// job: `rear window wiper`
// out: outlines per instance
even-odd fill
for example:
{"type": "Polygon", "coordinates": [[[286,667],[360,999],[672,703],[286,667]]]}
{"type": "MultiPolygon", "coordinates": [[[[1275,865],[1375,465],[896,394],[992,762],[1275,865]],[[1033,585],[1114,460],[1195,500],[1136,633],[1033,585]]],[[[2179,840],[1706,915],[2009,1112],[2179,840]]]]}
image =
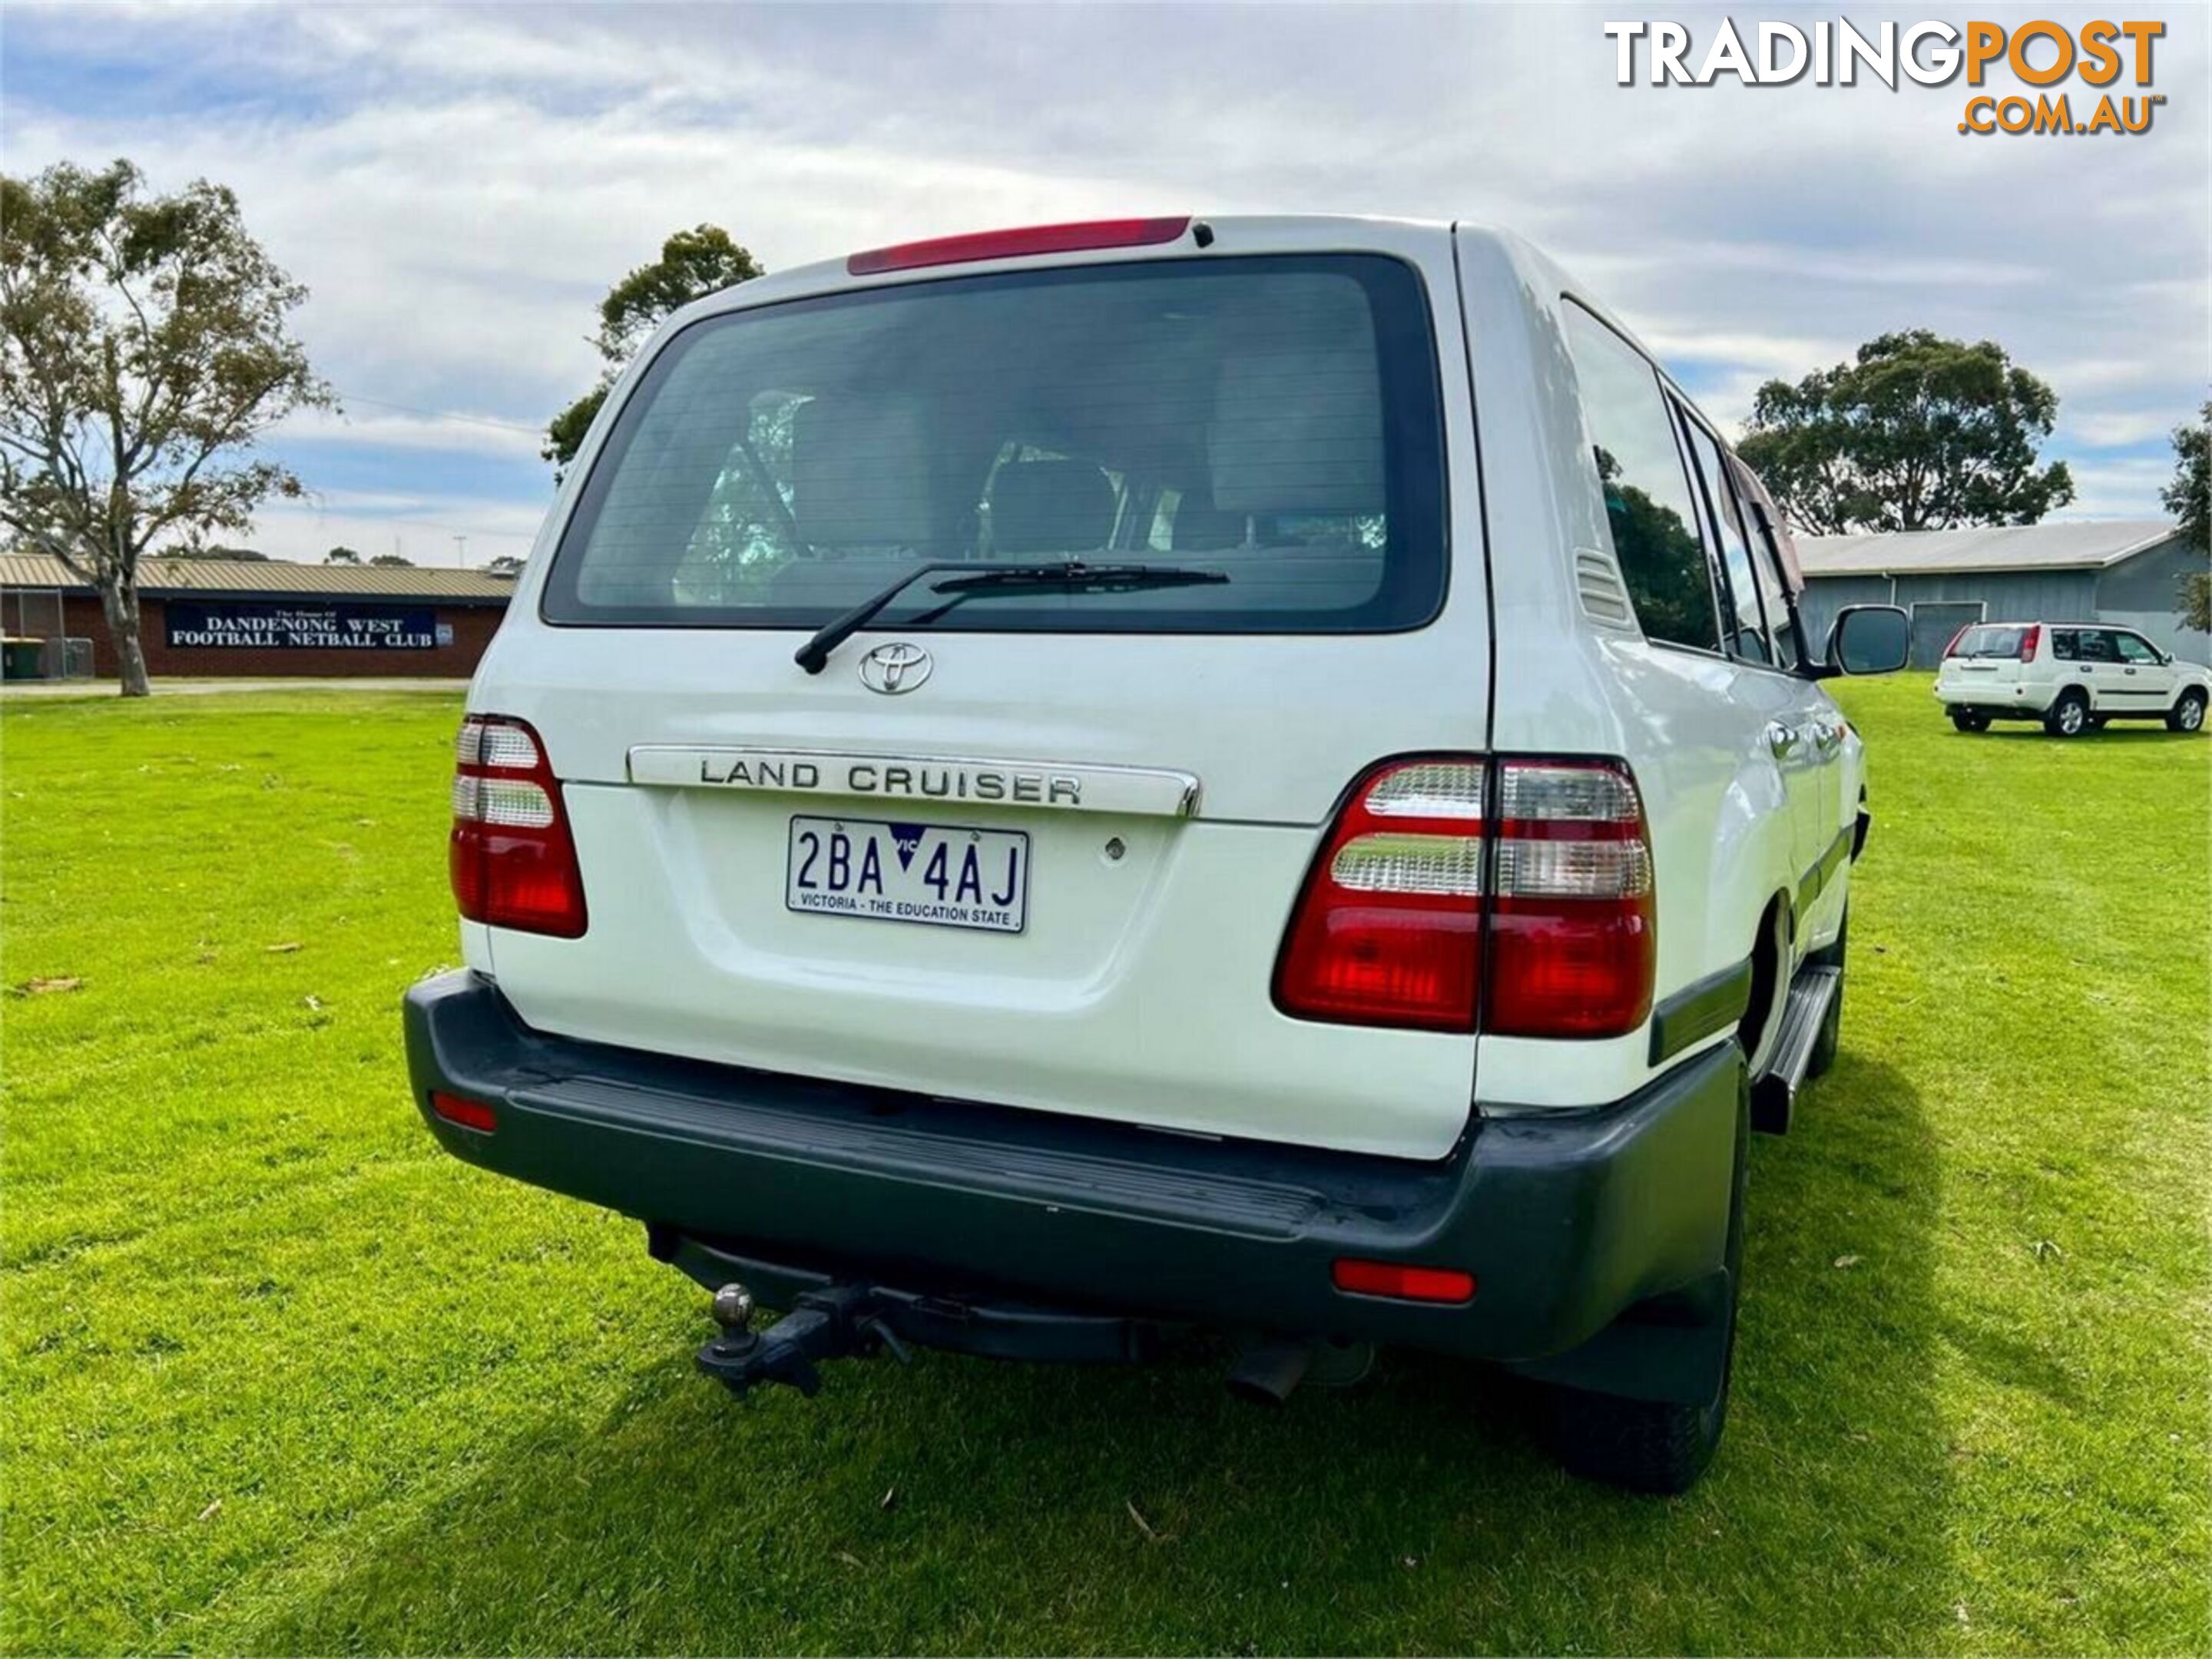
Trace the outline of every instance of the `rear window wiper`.
{"type": "Polygon", "coordinates": [[[1231,580],[1226,572],[1176,566],[1136,563],[1090,564],[1073,559],[1045,562],[980,566],[975,562],[930,562],[920,565],[820,629],[794,654],[794,661],[809,674],[818,674],[836,647],[862,628],[906,589],[929,576],[947,576],[951,579],[933,584],[933,591],[954,596],[928,616],[933,617],[971,593],[993,591],[1127,592],[1146,588],[1224,583],[1231,580]]]}

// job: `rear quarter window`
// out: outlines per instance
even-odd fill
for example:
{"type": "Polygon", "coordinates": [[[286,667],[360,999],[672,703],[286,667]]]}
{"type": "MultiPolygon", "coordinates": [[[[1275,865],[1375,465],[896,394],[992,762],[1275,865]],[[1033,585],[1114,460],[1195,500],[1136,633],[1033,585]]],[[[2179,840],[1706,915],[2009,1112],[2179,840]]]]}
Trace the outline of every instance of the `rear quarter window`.
{"type": "Polygon", "coordinates": [[[1715,652],[1721,644],[1712,579],[1669,407],[1654,366],[1597,318],[1572,302],[1564,307],[1566,331],[1614,554],[1643,632],[1652,641],[1715,652]]]}
{"type": "Polygon", "coordinates": [[[994,587],[950,605],[926,578],[883,613],[883,620],[975,630],[1278,632],[1376,631],[1420,626],[1441,607],[1448,571],[1441,401],[1428,300],[1413,268],[1379,255],[1186,259],[937,279],[771,305],[698,322],[665,345],[626,403],[557,547],[542,605],[547,621],[569,624],[815,629],[927,562],[1171,563],[1224,573],[1225,582],[1121,592],[1046,593],[994,587]]]}

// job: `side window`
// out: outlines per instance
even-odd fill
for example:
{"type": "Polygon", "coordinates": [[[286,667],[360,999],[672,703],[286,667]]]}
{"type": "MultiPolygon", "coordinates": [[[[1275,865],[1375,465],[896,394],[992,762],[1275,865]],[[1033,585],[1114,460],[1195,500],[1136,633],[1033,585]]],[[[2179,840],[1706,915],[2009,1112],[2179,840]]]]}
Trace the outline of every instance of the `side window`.
{"type": "Polygon", "coordinates": [[[2079,637],[2075,630],[2067,629],[2054,630],[2052,636],[2052,654],[2056,660],[2072,661],[2077,659],[2079,637]]]}
{"type": "MultiPolygon", "coordinates": [[[[1747,529],[1749,532],[1755,579],[1764,602],[1777,665],[1794,672],[1799,665],[1795,629],[1791,625],[1782,559],[1770,520],[1760,516],[1750,479],[1740,479],[1739,499],[1744,508],[1747,529]]],[[[1733,478],[1741,462],[1730,468],[1733,478]]]]}
{"type": "Polygon", "coordinates": [[[2133,634],[2118,633],[2112,635],[2121,661],[2130,664],[2154,665],[2160,661],[2158,655],[2147,642],[2133,634]]]}
{"type": "Polygon", "coordinates": [[[1666,399],[1653,367],[1595,317],[1571,304],[1565,308],[1567,332],[1613,547],[1637,616],[1647,637],[1655,641],[1714,651],[1719,641],[1710,572],[1666,399]]]}
{"type": "Polygon", "coordinates": [[[2109,664],[2118,659],[2112,635],[2106,630],[2081,630],[2078,638],[2078,653],[2080,660],[2109,664]]]}
{"type": "Polygon", "coordinates": [[[1700,475],[1717,540],[1724,581],[1724,641],[1729,653],[1742,660],[1771,665],[1772,656],[1749,548],[1738,506],[1717,441],[1677,404],[1696,470],[1700,475]]]}

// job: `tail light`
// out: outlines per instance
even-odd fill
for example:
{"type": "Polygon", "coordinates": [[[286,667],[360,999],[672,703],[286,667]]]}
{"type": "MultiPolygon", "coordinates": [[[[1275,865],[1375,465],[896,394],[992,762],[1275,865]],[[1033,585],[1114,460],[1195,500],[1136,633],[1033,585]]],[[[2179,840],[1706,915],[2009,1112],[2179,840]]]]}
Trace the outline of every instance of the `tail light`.
{"type": "Polygon", "coordinates": [[[454,896],[463,917],[492,926],[565,938],[580,937],[586,929],[586,913],[580,871],[559,787],[538,734],[525,721],[501,715],[469,715],[459,732],[448,864],[454,896]]]}
{"type": "Polygon", "coordinates": [[[1942,658],[1948,659],[1954,655],[1960,641],[1972,624],[1969,624],[1957,629],[1948,642],[1942,653],[1942,658]]]}
{"type": "Polygon", "coordinates": [[[1450,757],[1393,763],[1366,777],[1338,815],[1300,896],[1276,971],[1275,1002],[1286,1014],[1340,1023],[1526,1036],[1587,1038],[1625,1035],[1649,1017],[1656,957],[1651,856],[1639,798],[1627,770],[1616,763],[1450,757]]]}
{"type": "Polygon", "coordinates": [[[1611,763],[1502,761],[1494,884],[1489,928],[1489,1006],[1484,1029],[1496,1035],[1540,1037],[1601,1037],[1622,1035],[1641,1026],[1650,1012],[1656,963],[1651,855],[1639,797],[1626,769],[1611,763]]]}
{"type": "Polygon", "coordinates": [[[1480,986],[1485,762],[1446,757],[1392,764],[1369,776],[1341,811],[1307,882],[1276,972],[1275,999],[1285,1012],[1332,1022],[1474,1031],[1480,986]]]}
{"type": "Polygon", "coordinates": [[[2022,630],[2018,653],[2019,661],[2027,662],[2033,661],[2040,639],[2041,629],[2039,624],[2031,624],[2022,630]]]}

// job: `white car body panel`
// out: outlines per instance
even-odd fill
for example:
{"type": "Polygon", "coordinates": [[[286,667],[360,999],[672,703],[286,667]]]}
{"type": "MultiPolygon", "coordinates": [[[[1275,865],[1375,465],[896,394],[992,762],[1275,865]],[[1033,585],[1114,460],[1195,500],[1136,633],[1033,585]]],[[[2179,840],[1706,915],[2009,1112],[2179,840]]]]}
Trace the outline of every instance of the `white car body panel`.
{"type": "Polygon", "coordinates": [[[2038,637],[2031,658],[1951,655],[1948,650],[1939,668],[1932,696],[1948,708],[1968,708],[2008,717],[2040,719],[2051,712],[2062,693],[2076,688],[2087,698],[2090,713],[2104,718],[2163,719],[2191,689],[2212,698],[2212,670],[2177,658],[2168,659],[2148,639],[2124,626],[2103,623],[2023,621],[2017,623],[1984,623],[1960,630],[1962,638],[1978,628],[2037,628],[2038,637]],[[2115,641],[2111,659],[2084,654],[2078,637],[2086,631],[2115,641]]]}
{"type": "Polygon", "coordinates": [[[1434,1160],[1465,1134],[1477,1099],[1521,1110],[1589,1107],[1623,1098],[1656,1075],[1648,1029],[1603,1042],[1540,1041],[1324,1024],[1288,1018],[1273,1006],[1270,976],[1304,874],[1346,787],[1382,757],[1431,751],[1614,757],[1629,763],[1644,800],[1657,873],[1658,1001],[1745,962],[1769,905],[1791,909],[1790,963],[1836,934],[1849,866],[1798,916],[1799,885],[1860,811],[1863,755],[1825,691],[1803,677],[1645,641],[1638,628],[1595,621],[1578,595],[1578,556],[1609,562],[1607,531],[1557,311],[1573,284],[1526,245],[1492,232],[1389,220],[1215,219],[1213,246],[1111,250],[854,279],[839,261],[758,279],[689,308],[664,327],[615,389],[574,463],[471,691],[469,708],[524,719],[541,734],[573,820],[591,921],[575,940],[466,925],[462,949],[531,1025],[549,1032],[706,1060],[1201,1133],[1434,1160]],[[589,470],[643,368],[678,331],[703,318],[816,294],[994,270],[1271,252],[1383,252],[1419,271],[1431,301],[1444,424],[1450,576],[1441,612],[1410,632],[1292,635],[962,632],[955,617],[913,635],[935,658],[929,683],[912,696],[877,696],[854,672],[860,653],[899,632],[864,631],[811,678],[791,662],[800,629],[551,626],[539,614],[547,572],[589,470]],[[793,814],[890,817],[869,798],[689,787],[661,761],[649,785],[632,781],[640,747],[682,751],[752,749],[1188,774],[1199,785],[1187,813],[1069,811],[988,802],[913,807],[917,818],[1027,830],[1033,841],[1029,929],[1017,937],[793,913],[784,907],[785,825],[793,814]]]}

